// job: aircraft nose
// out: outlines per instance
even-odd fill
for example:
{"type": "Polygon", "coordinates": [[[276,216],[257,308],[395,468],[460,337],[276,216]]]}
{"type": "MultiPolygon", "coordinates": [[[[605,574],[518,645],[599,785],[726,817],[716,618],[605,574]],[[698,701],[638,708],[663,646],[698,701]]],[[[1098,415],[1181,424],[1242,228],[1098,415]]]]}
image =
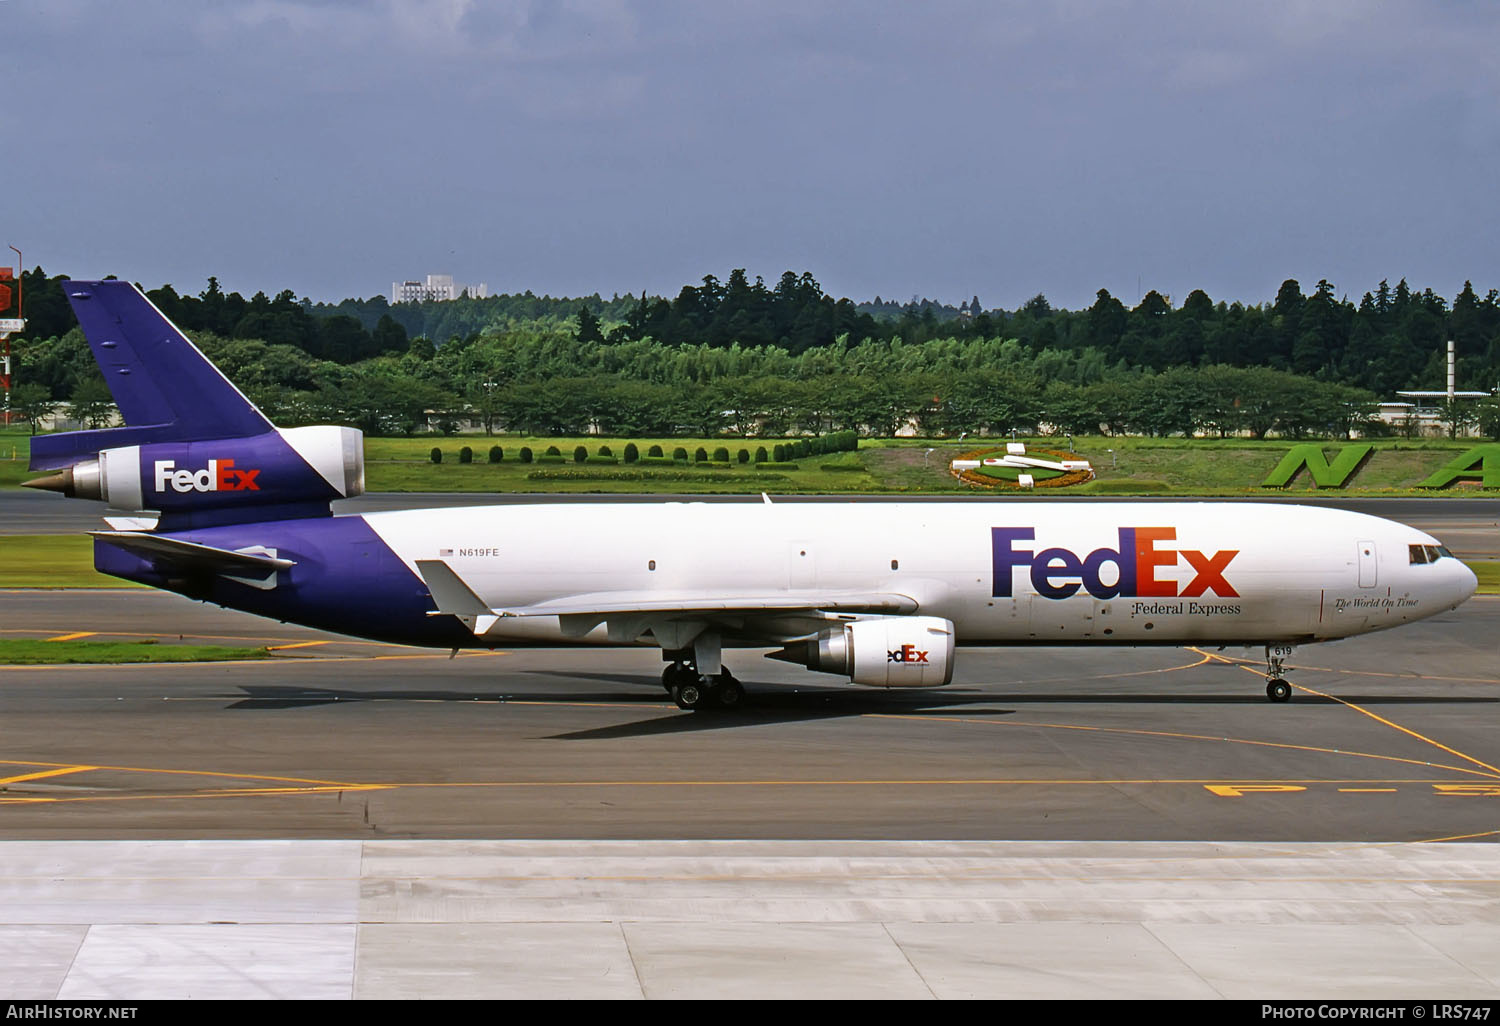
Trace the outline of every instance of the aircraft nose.
{"type": "Polygon", "coordinates": [[[1474,595],[1478,587],[1478,581],[1476,573],[1462,561],[1457,558],[1443,561],[1450,562],[1454,565],[1450,572],[1453,579],[1453,593],[1452,606],[1456,607],[1474,595]]]}

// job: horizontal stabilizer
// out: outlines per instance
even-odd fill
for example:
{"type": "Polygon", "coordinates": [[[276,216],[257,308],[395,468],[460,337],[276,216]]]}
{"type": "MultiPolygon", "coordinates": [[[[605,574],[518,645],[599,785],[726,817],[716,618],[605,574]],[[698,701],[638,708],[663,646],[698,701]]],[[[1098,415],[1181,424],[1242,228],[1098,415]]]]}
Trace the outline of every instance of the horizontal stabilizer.
{"type": "Polygon", "coordinates": [[[263,575],[290,568],[296,562],[263,552],[229,550],[150,533],[127,531],[95,531],[91,536],[105,543],[154,560],[164,560],[187,568],[232,575],[263,575]]]}

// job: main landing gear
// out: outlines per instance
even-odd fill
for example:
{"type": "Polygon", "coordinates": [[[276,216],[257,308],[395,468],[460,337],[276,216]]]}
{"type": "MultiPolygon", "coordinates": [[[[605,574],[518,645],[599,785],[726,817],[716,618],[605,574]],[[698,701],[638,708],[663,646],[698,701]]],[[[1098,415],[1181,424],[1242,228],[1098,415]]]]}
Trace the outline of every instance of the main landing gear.
{"type": "Polygon", "coordinates": [[[1291,656],[1294,647],[1289,645],[1267,645],[1265,649],[1267,664],[1267,680],[1266,691],[1268,699],[1274,703],[1284,703],[1289,701],[1292,692],[1291,685],[1282,677],[1285,660],[1291,656]]]}
{"type": "Polygon", "coordinates": [[[745,698],[745,688],[725,669],[714,675],[700,674],[695,664],[687,661],[676,661],[665,667],[661,682],[679,708],[686,710],[733,709],[743,705],[745,698]]]}

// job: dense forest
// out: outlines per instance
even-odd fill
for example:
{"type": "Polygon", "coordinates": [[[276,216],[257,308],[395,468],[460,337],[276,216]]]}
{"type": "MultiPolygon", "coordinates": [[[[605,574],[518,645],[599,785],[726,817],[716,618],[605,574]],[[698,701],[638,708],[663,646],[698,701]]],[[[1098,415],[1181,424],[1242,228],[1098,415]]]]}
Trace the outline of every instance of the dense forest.
{"type": "MultiPolygon", "coordinates": [[[[912,420],[929,433],[1032,430],[1040,425],[1071,432],[1340,434],[1364,427],[1373,403],[1400,388],[1441,388],[1445,339],[1457,341],[1459,388],[1493,389],[1500,378],[1500,293],[1477,294],[1468,282],[1451,303],[1432,291],[1382,283],[1354,304],[1322,280],[1308,293],[1289,279],[1269,304],[1218,303],[1196,289],[1178,307],[1153,290],[1131,309],[1102,289],[1086,311],[1057,310],[1040,294],[1013,311],[983,308],[977,296],[957,308],[928,300],[855,302],[830,297],[810,274],[784,273],[773,288],[737,269],[724,282],[710,275],[671,299],[647,296],[556,298],[529,293],[391,306],[383,297],[316,305],[285,290],[273,298],[225,293],[213,277],[196,297],[165,285],[147,294],[280,423],[348,422],[372,432],[405,433],[467,411],[491,428],[562,434],[597,428],[613,433],[767,433],[856,429],[884,435],[912,420]]],[[[24,275],[29,337],[16,341],[18,392],[12,405],[69,399],[84,414],[108,403],[57,278],[37,269],[24,275]]],[[[1462,426],[1477,420],[1488,434],[1500,430],[1493,404],[1468,404],[1454,413],[1462,426]]]]}

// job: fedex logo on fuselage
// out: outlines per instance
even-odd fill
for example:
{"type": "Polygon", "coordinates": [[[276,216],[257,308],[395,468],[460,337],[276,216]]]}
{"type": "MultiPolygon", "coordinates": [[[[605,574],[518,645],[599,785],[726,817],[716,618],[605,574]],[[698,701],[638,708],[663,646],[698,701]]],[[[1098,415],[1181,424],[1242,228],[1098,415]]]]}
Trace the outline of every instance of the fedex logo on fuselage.
{"type": "Polygon", "coordinates": [[[1100,548],[1082,556],[1068,548],[1054,547],[1035,552],[1016,545],[1035,538],[1035,528],[992,527],[993,596],[1013,597],[1013,569],[1028,566],[1030,581],[1037,594],[1050,599],[1066,599],[1082,589],[1096,598],[1201,596],[1210,591],[1222,597],[1238,596],[1223,574],[1239,550],[1221,550],[1210,555],[1196,550],[1174,549],[1163,544],[1175,540],[1175,527],[1119,527],[1117,549],[1100,548]],[[1196,574],[1180,592],[1174,580],[1158,580],[1157,571],[1177,566],[1182,559],[1196,574]],[[1105,565],[1113,564],[1112,581],[1105,582],[1105,565]]]}
{"type": "Polygon", "coordinates": [[[240,470],[234,468],[234,459],[209,460],[207,468],[199,470],[176,469],[175,462],[170,460],[154,462],[154,479],[156,492],[165,492],[170,488],[177,493],[230,491],[260,491],[256,479],[260,469],[240,470]]]}

